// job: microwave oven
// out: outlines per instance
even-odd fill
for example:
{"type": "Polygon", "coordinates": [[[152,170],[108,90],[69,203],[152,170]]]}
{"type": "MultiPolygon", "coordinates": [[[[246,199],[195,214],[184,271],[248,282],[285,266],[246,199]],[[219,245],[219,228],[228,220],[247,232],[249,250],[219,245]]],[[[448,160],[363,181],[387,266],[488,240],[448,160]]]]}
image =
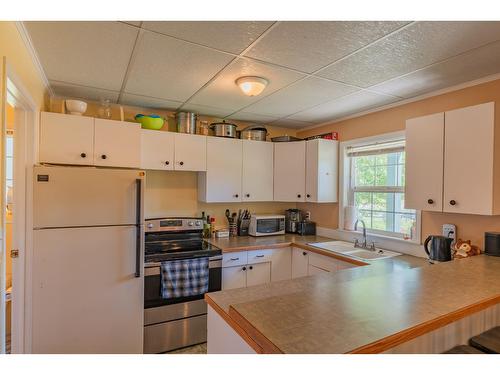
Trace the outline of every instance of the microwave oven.
{"type": "Polygon", "coordinates": [[[249,231],[249,235],[254,236],[259,236],[276,235],[285,234],[285,215],[253,215],[250,219],[249,231]]]}

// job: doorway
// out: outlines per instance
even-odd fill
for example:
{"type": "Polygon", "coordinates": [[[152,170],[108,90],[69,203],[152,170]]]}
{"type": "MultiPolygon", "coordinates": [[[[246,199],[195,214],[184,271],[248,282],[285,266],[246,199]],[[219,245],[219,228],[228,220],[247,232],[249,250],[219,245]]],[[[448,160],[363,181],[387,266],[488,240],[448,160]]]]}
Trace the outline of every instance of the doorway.
{"type": "Polygon", "coordinates": [[[34,162],[34,146],[37,112],[36,106],[15,73],[8,65],[5,56],[2,61],[2,111],[3,115],[1,121],[1,181],[1,213],[0,284],[0,353],[24,353],[29,352],[29,328],[30,308],[28,296],[30,292],[29,283],[26,277],[29,271],[28,263],[31,235],[26,229],[30,227],[31,219],[31,207],[26,203],[30,201],[30,192],[27,188],[31,182],[29,173],[34,162]]]}

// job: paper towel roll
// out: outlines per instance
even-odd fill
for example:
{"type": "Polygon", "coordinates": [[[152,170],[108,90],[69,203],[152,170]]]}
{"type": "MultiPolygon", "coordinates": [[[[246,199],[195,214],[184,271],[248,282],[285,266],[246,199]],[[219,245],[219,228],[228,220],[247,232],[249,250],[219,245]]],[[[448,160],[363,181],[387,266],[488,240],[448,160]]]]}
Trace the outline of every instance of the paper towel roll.
{"type": "Polygon", "coordinates": [[[355,206],[346,206],[344,209],[344,229],[347,230],[352,231],[354,230],[354,226],[357,219],[357,210],[355,206]]]}

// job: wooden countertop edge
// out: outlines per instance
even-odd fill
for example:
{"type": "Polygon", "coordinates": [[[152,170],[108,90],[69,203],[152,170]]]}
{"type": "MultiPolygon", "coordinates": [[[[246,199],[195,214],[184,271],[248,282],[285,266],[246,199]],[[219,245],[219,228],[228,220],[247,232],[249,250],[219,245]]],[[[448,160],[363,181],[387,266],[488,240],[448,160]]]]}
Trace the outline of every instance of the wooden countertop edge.
{"type": "Polygon", "coordinates": [[[285,354],[265,336],[250,323],[236,310],[231,306],[229,308],[229,318],[233,320],[239,326],[250,336],[251,340],[254,340],[256,343],[262,350],[261,354],[285,354]]]}
{"type": "Polygon", "coordinates": [[[235,322],[218,304],[209,297],[209,295],[205,294],[205,300],[209,306],[213,308],[232,329],[237,332],[240,337],[254,350],[259,354],[263,354],[264,352],[263,348],[259,345],[248,335],[246,331],[235,322]]]}
{"type": "Polygon", "coordinates": [[[273,244],[267,245],[255,245],[249,246],[233,247],[225,249],[221,249],[223,253],[228,253],[242,251],[246,251],[266,249],[271,249],[291,247],[295,247],[310,251],[318,254],[327,256],[333,258],[356,265],[361,266],[367,265],[369,264],[349,257],[340,255],[329,251],[320,249],[306,244],[302,244],[291,242],[286,242],[284,243],[273,244]]]}
{"type": "Polygon", "coordinates": [[[465,307],[448,314],[436,318],[420,324],[374,342],[347,352],[353,354],[370,354],[381,353],[394,347],[411,340],[422,335],[430,332],[485,309],[500,303],[500,295],[498,295],[465,307]]]}

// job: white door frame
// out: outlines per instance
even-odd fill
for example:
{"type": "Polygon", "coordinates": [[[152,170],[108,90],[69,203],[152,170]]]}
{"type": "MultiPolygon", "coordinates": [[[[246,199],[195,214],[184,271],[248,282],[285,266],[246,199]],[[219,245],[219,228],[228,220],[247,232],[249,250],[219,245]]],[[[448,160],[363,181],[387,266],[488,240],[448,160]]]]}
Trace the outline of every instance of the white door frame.
{"type": "MultiPolygon", "coordinates": [[[[12,258],[12,276],[13,280],[12,297],[12,308],[11,353],[31,353],[31,261],[32,247],[32,190],[32,166],[36,162],[38,131],[39,108],[20,79],[4,57],[3,64],[6,77],[6,96],[5,100],[16,108],[14,148],[14,191],[13,214],[13,233],[12,244],[13,248],[19,249],[19,258],[12,258]]],[[[3,228],[5,228],[5,174],[2,172],[2,218],[3,228]]],[[[3,239],[6,256],[10,256],[10,249],[5,249],[5,239],[3,239]]],[[[5,154],[2,150],[2,164],[5,168],[5,154]]],[[[5,121],[2,121],[2,127],[5,135],[5,121]]]]}

